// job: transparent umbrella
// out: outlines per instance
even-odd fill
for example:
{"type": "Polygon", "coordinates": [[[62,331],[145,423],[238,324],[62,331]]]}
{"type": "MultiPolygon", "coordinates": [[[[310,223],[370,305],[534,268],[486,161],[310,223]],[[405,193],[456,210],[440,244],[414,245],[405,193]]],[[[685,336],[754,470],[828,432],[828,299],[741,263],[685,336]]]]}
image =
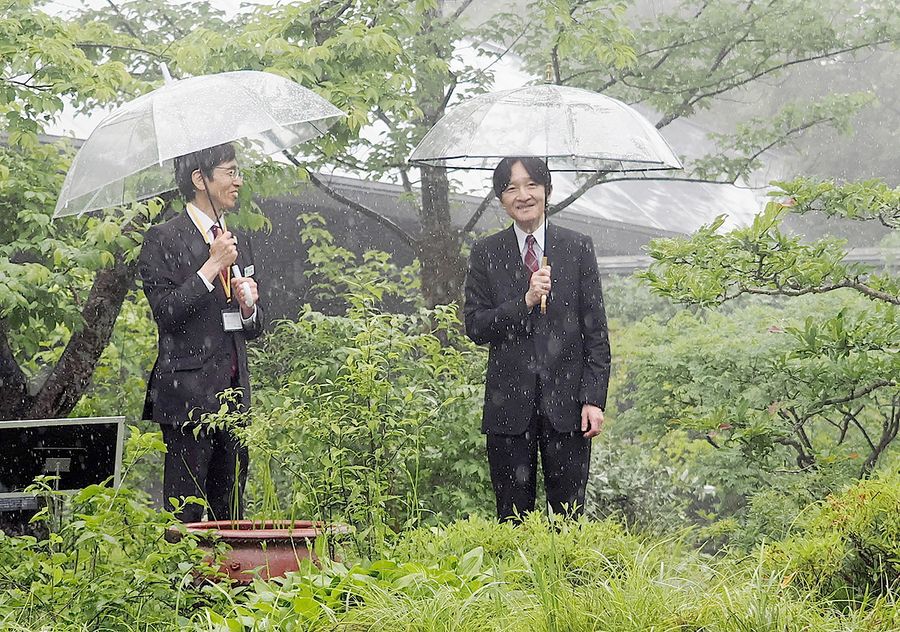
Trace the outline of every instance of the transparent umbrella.
{"type": "Polygon", "coordinates": [[[633,108],[613,98],[581,89],[550,84],[541,84],[477,96],[449,109],[420,142],[409,158],[410,163],[451,168],[493,169],[502,158],[508,156],[533,156],[545,158],[551,171],[608,172],[641,171],[682,168],[680,161],[655,127],[633,108]]]}
{"type": "Polygon", "coordinates": [[[239,71],[172,80],[164,66],[165,85],[122,106],[103,119],[78,151],[69,169],[53,217],[78,214],[147,199],[176,188],[172,165],[173,158],[222,143],[245,139],[259,152],[272,154],[322,134],[344,113],[320,96],[294,82],[270,73],[251,71],[239,71]]]}
{"type": "MultiPolygon", "coordinates": [[[[655,127],[633,108],[613,98],[581,89],[551,84],[542,84],[489,93],[468,100],[450,109],[425,136],[411,154],[409,163],[444,167],[493,170],[501,159],[508,156],[544,158],[551,171],[587,172],[598,173],[681,169],[681,162],[655,127]]],[[[546,313],[546,297],[542,296],[540,313],[546,313]]],[[[548,265],[548,258],[544,255],[541,265],[548,265]]],[[[547,217],[545,212],[545,241],[547,217]]]]}

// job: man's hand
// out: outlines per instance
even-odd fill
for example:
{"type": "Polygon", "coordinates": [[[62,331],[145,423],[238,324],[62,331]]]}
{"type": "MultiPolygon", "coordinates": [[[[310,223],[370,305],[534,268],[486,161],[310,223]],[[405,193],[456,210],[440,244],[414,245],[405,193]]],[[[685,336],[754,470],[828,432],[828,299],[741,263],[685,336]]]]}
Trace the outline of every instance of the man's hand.
{"type": "Polygon", "coordinates": [[[248,301],[241,287],[243,283],[247,283],[250,291],[251,305],[255,305],[258,300],[258,289],[255,280],[251,277],[233,277],[231,280],[232,294],[238,298],[242,314],[244,318],[249,318],[253,313],[253,307],[247,307],[248,301]]]}
{"type": "Polygon", "coordinates": [[[224,231],[214,240],[210,246],[210,253],[209,257],[199,271],[212,284],[215,278],[221,271],[225,270],[233,264],[237,258],[237,253],[236,240],[230,231],[224,231]]]}
{"type": "Polygon", "coordinates": [[[532,308],[540,303],[541,297],[549,295],[551,288],[551,270],[550,266],[544,266],[532,274],[529,289],[525,295],[525,300],[527,307],[532,308]]]}
{"type": "Polygon", "coordinates": [[[605,421],[602,409],[596,406],[589,404],[583,404],[581,414],[581,429],[585,438],[590,439],[599,434],[605,421]]]}

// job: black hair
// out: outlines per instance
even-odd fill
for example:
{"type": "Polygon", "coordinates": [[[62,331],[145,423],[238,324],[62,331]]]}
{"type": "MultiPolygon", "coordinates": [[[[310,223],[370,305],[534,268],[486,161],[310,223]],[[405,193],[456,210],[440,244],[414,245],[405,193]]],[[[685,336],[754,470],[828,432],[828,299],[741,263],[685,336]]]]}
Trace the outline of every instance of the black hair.
{"type": "Polygon", "coordinates": [[[176,183],[181,194],[186,202],[192,201],[198,192],[193,182],[192,177],[193,172],[199,169],[208,180],[213,179],[213,169],[221,164],[234,160],[236,156],[234,146],[230,143],[225,143],[176,157],[173,162],[176,183]]]}
{"type": "Polygon", "coordinates": [[[496,197],[500,199],[510,180],[513,165],[519,162],[534,181],[544,186],[545,193],[548,198],[552,187],[550,171],[545,160],[538,157],[507,157],[502,159],[493,172],[493,189],[496,197]]]}

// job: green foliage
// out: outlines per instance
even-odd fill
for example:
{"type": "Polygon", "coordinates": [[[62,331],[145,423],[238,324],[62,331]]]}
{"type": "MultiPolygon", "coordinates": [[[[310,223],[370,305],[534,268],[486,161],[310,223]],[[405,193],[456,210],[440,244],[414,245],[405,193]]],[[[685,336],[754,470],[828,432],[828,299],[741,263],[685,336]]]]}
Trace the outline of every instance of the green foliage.
{"type": "Polygon", "coordinates": [[[837,186],[829,182],[816,183],[800,179],[793,182],[778,183],[780,190],[773,194],[787,196],[786,205],[771,201],[749,226],[724,233],[719,232],[725,220],[721,217],[688,238],[654,240],[650,247],[650,255],[656,260],[648,272],[641,274],[658,293],[678,301],[706,306],[717,305],[745,294],[792,296],[851,288],[887,307],[900,305],[900,282],[896,274],[874,270],[868,266],[845,262],[844,242],[831,238],[807,242],[802,237],[787,235],[779,229],[784,216],[795,208],[802,213],[816,211],[829,215],[861,220],[879,218],[887,227],[896,224],[898,192],[876,181],[837,186]]]}
{"type": "Polygon", "coordinates": [[[70,99],[78,107],[90,107],[109,100],[122,88],[133,90],[136,84],[119,61],[92,62],[78,46],[77,30],[68,22],[48,15],[39,9],[35,0],[12,0],[4,4],[4,16],[0,23],[0,68],[3,79],[0,85],[0,130],[9,134],[7,138],[10,145],[33,144],[35,134],[43,131],[43,125],[51,121],[62,111],[65,99],[70,99]]]}
{"type": "Polygon", "coordinates": [[[639,273],[659,293],[679,301],[706,306],[718,305],[745,294],[778,295],[793,296],[817,292],[824,292],[844,287],[864,287],[869,271],[864,265],[843,262],[845,254],[843,241],[832,238],[821,239],[813,243],[805,243],[801,237],[782,233],[779,226],[788,208],[776,203],[769,203],[763,212],[756,216],[750,226],[722,234],[720,230],[724,222],[724,215],[689,237],[651,241],[649,252],[655,261],[647,272],[639,273]]]}
{"type": "MultiPolygon", "coordinates": [[[[760,82],[785,77],[797,66],[827,60],[849,59],[897,40],[900,24],[891,1],[877,0],[858,12],[838,0],[777,0],[764,5],[737,3],[730,0],[699,1],[687,0],[648,9],[637,2],[578,1],[550,2],[531,1],[527,11],[500,16],[490,27],[507,38],[512,50],[523,57],[532,73],[543,77],[549,64],[554,82],[600,92],[632,104],[642,104],[657,113],[656,128],[663,128],[678,119],[687,119],[719,105],[731,109],[730,100],[754,100],[760,82]]],[[[814,100],[790,102],[775,113],[766,112],[737,123],[730,131],[709,135],[718,148],[687,162],[688,173],[702,179],[734,183],[760,166],[760,158],[770,149],[785,146],[811,127],[824,126],[847,132],[853,116],[874,101],[869,94],[830,95],[826,92],[814,100]]],[[[789,84],[782,92],[790,94],[792,88],[789,84]]]]}
{"type": "Polygon", "coordinates": [[[80,490],[71,499],[61,500],[45,483],[40,483],[40,492],[56,506],[61,501],[67,505],[65,515],[53,516],[46,507],[35,520],[46,520],[51,529],[45,540],[30,536],[8,537],[0,533],[0,625],[7,630],[130,630],[138,622],[142,629],[174,629],[187,623],[194,609],[214,603],[221,597],[218,592],[194,583],[197,573],[210,573],[212,569],[202,561],[205,555],[193,537],[185,537],[175,545],[164,540],[165,530],[177,522],[172,514],[157,512],[148,507],[141,496],[124,488],[115,490],[96,485],[80,490]]]}
{"type": "Polygon", "coordinates": [[[678,540],[651,541],[629,534],[611,522],[549,524],[534,514],[521,528],[472,518],[443,528],[420,529],[405,535],[388,558],[357,564],[326,564],[320,571],[310,566],[282,580],[255,583],[228,612],[207,610],[208,630],[291,629],[324,630],[339,628],[366,630],[554,631],[641,630],[779,631],[789,629],[842,630],[889,630],[896,618],[895,605],[882,601],[841,615],[813,593],[795,589],[779,572],[767,572],[756,558],[709,561],[685,549],[678,540]]]}
{"type": "Polygon", "coordinates": [[[372,250],[365,252],[361,258],[351,251],[335,245],[333,236],[325,227],[324,219],[319,214],[303,214],[298,219],[302,226],[300,237],[307,250],[307,260],[311,267],[304,273],[310,281],[310,293],[318,302],[327,305],[326,312],[342,314],[353,304],[359,305],[362,300],[385,311],[397,305],[422,307],[416,263],[401,269],[394,264],[389,253],[372,250]]]}
{"type": "Polygon", "coordinates": [[[900,228],[900,188],[892,188],[880,180],[839,183],[799,178],[792,181],[775,182],[776,190],[772,195],[785,198],[785,203],[792,212],[800,214],[818,212],[833,216],[856,220],[877,220],[887,227],[900,228]]]}
{"type": "Polygon", "coordinates": [[[750,226],[722,233],[720,220],[688,238],[657,240],[650,246],[655,262],[641,277],[659,296],[689,304],[685,309],[624,326],[615,337],[621,361],[612,380],[614,415],[608,431],[608,449],[600,453],[590,491],[600,515],[622,515],[632,523],[655,528],[670,514],[702,527],[691,537],[713,549],[727,543],[745,548],[762,539],[792,534],[798,509],[895,460],[894,441],[898,431],[898,343],[896,273],[846,263],[841,242],[825,240],[810,243],[781,232],[780,223],[785,213],[818,211],[863,220],[877,218],[889,226],[897,193],[877,182],[839,185],[801,180],[778,184],[790,207],[771,202],[750,226]],[[667,482],[648,490],[653,479],[667,482]],[[654,521],[653,508],[664,518],[654,521]]]}
{"type": "Polygon", "coordinates": [[[807,589],[814,589],[839,602],[856,603],[875,598],[895,595],[900,582],[900,479],[895,472],[867,480],[861,481],[809,508],[799,516],[797,533],[767,548],[767,563],[785,572],[786,580],[807,589]]]}
{"type": "MultiPolygon", "coordinates": [[[[307,309],[296,321],[279,321],[256,354],[253,371],[258,383],[251,423],[236,430],[251,447],[251,461],[270,469],[281,502],[291,516],[344,521],[357,526],[358,545],[369,554],[395,532],[424,519],[444,518],[483,509],[490,487],[480,452],[482,440],[478,431],[477,411],[480,407],[483,356],[461,337],[454,306],[406,315],[380,313],[369,305],[369,297],[351,295],[347,316],[325,316],[307,309]]],[[[262,504],[268,482],[256,494],[262,504]]]]}
{"type": "Polygon", "coordinates": [[[694,177],[710,180],[721,179],[728,182],[738,182],[749,178],[753,172],[763,167],[764,162],[762,156],[765,150],[784,143],[784,139],[792,137],[805,130],[818,125],[827,124],[846,134],[851,133],[850,122],[858,112],[874,102],[874,97],[867,93],[852,94],[833,94],[815,102],[788,103],[775,116],[755,117],[737,125],[732,133],[726,134],[709,133],[709,138],[717,145],[718,151],[691,162],[690,169],[694,177]]]}
{"type": "Polygon", "coordinates": [[[625,15],[629,2],[597,2],[536,0],[528,3],[526,12],[502,13],[489,22],[491,37],[505,36],[515,38],[514,49],[525,56],[534,74],[547,77],[548,81],[566,84],[572,82],[583,69],[600,66],[620,72],[632,67],[637,60],[634,46],[638,37],[627,25],[625,15]]]}
{"type": "MultiPolygon", "coordinates": [[[[211,570],[193,538],[185,534],[176,544],[163,541],[162,534],[174,521],[172,514],[151,511],[133,491],[92,486],[73,497],[68,514],[41,514],[51,527],[48,538],[0,536],[0,621],[5,629],[70,632],[92,630],[201,630],[221,632],[260,630],[489,630],[556,631],[684,629],[728,632],[795,629],[889,632],[900,622],[900,609],[892,596],[897,579],[897,535],[900,481],[895,474],[865,482],[801,511],[796,535],[765,546],[747,558],[727,553],[714,560],[691,549],[682,538],[655,538],[632,534],[614,521],[552,521],[533,513],[519,527],[479,518],[405,532],[391,547],[380,546],[370,560],[322,561],[321,568],[304,561],[299,572],[238,588],[196,581],[211,570]]],[[[162,447],[156,435],[134,433],[128,445],[127,471],[144,455],[162,447]]]]}
{"type": "Polygon", "coordinates": [[[801,506],[834,490],[842,482],[871,470],[887,452],[896,434],[895,387],[890,384],[897,374],[896,355],[880,335],[897,336],[865,299],[851,294],[797,299],[790,304],[751,304],[724,312],[680,313],[663,324],[649,319],[619,334],[619,340],[629,351],[624,382],[617,382],[616,401],[618,412],[609,431],[610,454],[594,468],[600,477],[590,483],[593,491],[629,508],[639,501],[645,513],[666,493],[657,489],[643,506],[643,489],[660,476],[682,502],[681,513],[701,524],[734,516],[749,520],[734,539],[748,543],[763,534],[782,534],[791,518],[790,502],[801,506]],[[786,518],[762,520],[763,505],[746,506],[747,498],[770,487],[775,510],[780,498],[786,518]],[[845,322],[839,334],[816,327],[815,321],[845,322]],[[821,332],[811,347],[809,331],[821,332]],[[712,496],[703,500],[705,486],[711,486],[712,496]],[[638,462],[628,474],[629,456],[638,462]],[[650,455],[640,453],[648,445],[654,447],[650,455]]]}

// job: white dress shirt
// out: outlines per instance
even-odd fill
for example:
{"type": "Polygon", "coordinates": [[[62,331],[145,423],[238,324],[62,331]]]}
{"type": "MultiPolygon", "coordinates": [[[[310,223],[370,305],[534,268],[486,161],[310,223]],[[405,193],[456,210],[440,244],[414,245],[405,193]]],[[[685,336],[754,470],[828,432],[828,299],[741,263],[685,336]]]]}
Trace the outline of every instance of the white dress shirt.
{"type": "MultiPolygon", "coordinates": [[[[544,253],[545,233],[545,225],[542,221],[538,228],[532,234],[535,239],[534,249],[537,260],[539,264],[544,253]]],[[[519,250],[524,265],[525,254],[527,248],[526,239],[529,233],[522,230],[515,222],[513,225],[518,242],[519,250]]]]}
{"type": "MultiPolygon", "coordinates": [[[[186,211],[197,229],[204,236],[204,240],[207,244],[211,244],[214,239],[212,227],[217,223],[204,212],[189,202],[186,206],[186,211]]],[[[213,292],[214,286],[199,270],[196,273],[201,279],[209,292],[213,292]]],[[[249,318],[244,318],[242,312],[241,316],[244,324],[249,324],[255,322],[257,315],[257,309],[254,303],[253,312],[249,318]]],[[[223,216],[220,221],[223,232],[227,230],[224,218],[223,216]]]]}

